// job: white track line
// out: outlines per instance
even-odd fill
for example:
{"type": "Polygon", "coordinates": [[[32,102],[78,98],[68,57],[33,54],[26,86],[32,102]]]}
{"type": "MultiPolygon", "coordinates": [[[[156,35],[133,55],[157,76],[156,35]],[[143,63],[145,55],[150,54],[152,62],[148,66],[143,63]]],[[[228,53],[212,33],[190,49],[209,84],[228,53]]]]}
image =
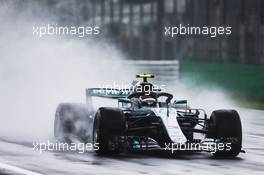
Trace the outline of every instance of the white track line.
{"type": "Polygon", "coordinates": [[[24,169],[14,166],[2,163],[0,163],[0,169],[8,170],[12,172],[15,172],[20,174],[29,175],[44,175],[39,173],[38,173],[28,170],[24,169]]]}

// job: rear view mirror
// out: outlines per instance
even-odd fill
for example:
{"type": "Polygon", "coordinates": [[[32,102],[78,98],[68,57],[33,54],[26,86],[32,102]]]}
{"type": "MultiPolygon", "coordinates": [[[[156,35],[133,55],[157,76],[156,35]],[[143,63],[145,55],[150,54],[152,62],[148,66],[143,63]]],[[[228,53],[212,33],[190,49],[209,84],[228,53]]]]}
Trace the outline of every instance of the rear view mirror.
{"type": "Polygon", "coordinates": [[[176,100],[175,99],[174,104],[187,104],[187,100],[176,100]]]}

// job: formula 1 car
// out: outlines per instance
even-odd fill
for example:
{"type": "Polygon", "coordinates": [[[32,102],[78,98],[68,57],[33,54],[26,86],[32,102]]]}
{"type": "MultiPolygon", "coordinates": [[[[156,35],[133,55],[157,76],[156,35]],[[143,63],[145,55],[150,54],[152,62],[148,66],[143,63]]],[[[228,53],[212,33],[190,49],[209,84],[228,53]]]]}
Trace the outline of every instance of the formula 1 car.
{"type": "Polygon", "coordinates": [[[118,89],[90,88],[86,89],[86,98],[87,104],[63,103],[59,104],[56,111],[54,129],[55,138],[59,141],[63,142],[73,142],[77,141],[85,143],[92,143],[94,147],[95,152],[99,154],[112,153],[119,153],[125,150],[148,150],[159,149],[172,151],[185,150],[205,151],[210,152],[215,156],[227,157],[235,157],[242,151],[242,130],[240,118],[238,112],[234,110],[214,110],[208,119],[206,112],[202,109],[193,109],[188,106],[186,100],[178,100],[172,101],[173,95],[155,87],[148,80],[148,78],[154,78],[154,75],[144,73],[137,75],[137,78],[143,78],[143,81],[135,83],[128,89],[118,89]],[[117,101],[117,107],[101,107],[95,110],[92,103],[92,97],[98,97],[114,99],[117,101]]]}

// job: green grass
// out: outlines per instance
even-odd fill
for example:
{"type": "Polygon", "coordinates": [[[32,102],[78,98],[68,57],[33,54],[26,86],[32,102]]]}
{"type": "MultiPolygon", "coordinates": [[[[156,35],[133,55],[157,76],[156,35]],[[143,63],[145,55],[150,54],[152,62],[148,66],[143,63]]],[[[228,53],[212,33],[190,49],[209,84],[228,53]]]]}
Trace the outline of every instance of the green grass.
{"type": "Polygon", "coordinates": [[[251,104],[260,108],[264,108],[264,66],[235,64],[217,63],[200,62],[200,61],[183,60],[180,64],[180,70],[181,80],[188,86],[193,87],[214,89],[216,88],[225,90],[227,92],[238,101],[246,105],[251,104]]]}

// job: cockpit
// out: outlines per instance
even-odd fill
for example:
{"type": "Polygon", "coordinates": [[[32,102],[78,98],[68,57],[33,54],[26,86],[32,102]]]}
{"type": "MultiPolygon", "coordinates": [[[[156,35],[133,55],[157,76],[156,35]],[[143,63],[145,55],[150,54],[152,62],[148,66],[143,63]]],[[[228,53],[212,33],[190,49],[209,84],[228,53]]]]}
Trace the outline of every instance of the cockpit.
{"type": "Polygon", "coordinates": [[[137,75],[137,78],[143,78],[143,82],[135,84],[132,89],[132,90],[131,94],[126,97],[128,98],[120,99],[119,100],[119,107],[128,108],[133,108],[152,107],[167,107],[173,97],[173,95],[165,92],[161,92],[161,90],[157,88],[151,83],[147,82],[147,78],[154,78],[154,75],[148,74],[141,74],[137,75]]]}
{"type": "Polygon", "coordinates": [[[148,93],[144,92],[132,92],[127,98],[123,98],[118,100],[119,104],[120,107],[127,108],[133,108],[152,107],[167,107],[168,105],[171,101],[173,97],[173,95],[165,92],[152,92],[148,93]]]}

